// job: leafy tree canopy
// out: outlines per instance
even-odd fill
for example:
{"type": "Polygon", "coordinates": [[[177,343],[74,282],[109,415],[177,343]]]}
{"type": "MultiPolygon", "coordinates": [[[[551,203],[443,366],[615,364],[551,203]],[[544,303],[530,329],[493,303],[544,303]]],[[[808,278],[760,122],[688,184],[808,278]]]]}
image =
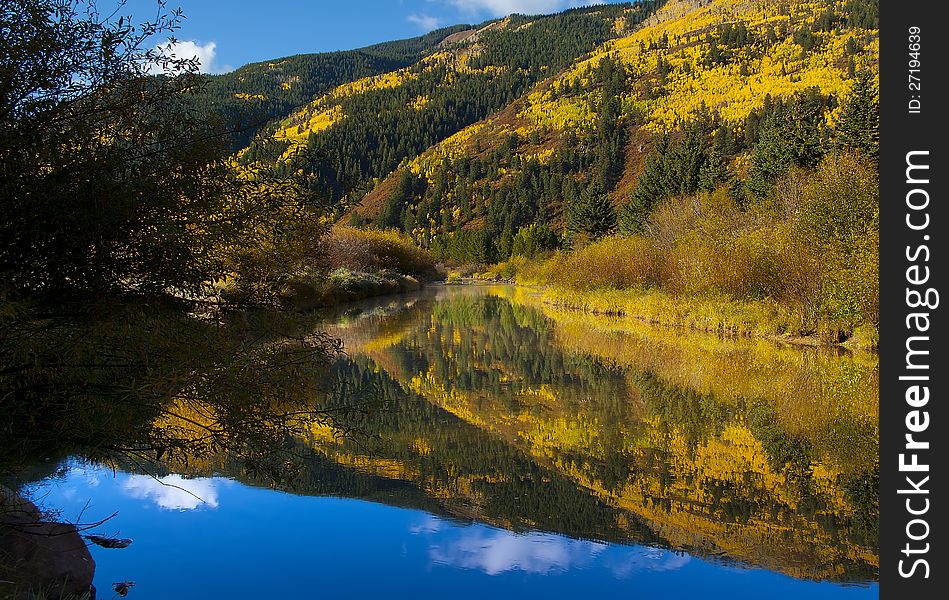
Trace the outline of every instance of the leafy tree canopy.
{"type": "Polygon", "coordinates": [[[292,178],[277,183],[262,172],[237,171],[227,156],[227,131],[220,122],[210,120],[190,101],[204,86],[195,62],[162,55],[147,42],[156,35],[175,32],[182,15],[161,9],[155,21],[137,25],[122,17],[102,15],[92,0],[11,0],[0,7],[0,74],[0,273],[7,292],[53,297],[135,291],[161,294],[173,290],[195,293],[226,272],[225,248],[239,238],[245,247],[273,243],[263,237],[276,215],[288,216],[302,197],[292,178]],[[158,67],[165,75],[150,75],[158,67]]]}

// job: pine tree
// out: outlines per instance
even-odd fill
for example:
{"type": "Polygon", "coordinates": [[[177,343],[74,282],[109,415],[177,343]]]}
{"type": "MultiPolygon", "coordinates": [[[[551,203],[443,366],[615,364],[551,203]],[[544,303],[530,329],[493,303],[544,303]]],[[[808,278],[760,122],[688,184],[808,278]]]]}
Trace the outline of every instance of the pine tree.
{"type": "Polygon", "coordinates": [[[728,175],[726,162],[724,157],[717,147],[713,146],[707,150],[706,159],[700,170],[699,177],[699,189],[706,192],[713,192],[719,185],[727,180],[728,175]]]}
{"type": "Polygon", "coordinates": [[[622,209],[620,227],[626,233],[640,233],[644,228],[646,220],[653,207],[666,195],[666,185],[668,177],[667,161],[666,157],[670,147],[670,140],[666,137],[662,137],[659,141],[655,152],[648,157],[645,168],[629,201],[622,209]]]}
{"type": "Polygon", "coordinates": [[[872,72],[864,71],[858,74],[850,95],[844,105],[838,131],[838,138],[839,144],[847,148],[858,150],[870,158],[877,159],[879,152],[879,92],[874,82],[872,72]]]}
{"type": "Polygon", "coordinates": [[[581,234],[593,241],[615,232],[617,228],[617,217],[616,212],[606,194],[599,185],[591,184],[581,195],[578,200],[567,206],[567,237],[574,238],[581,234]]]}
{"type": "Polygon", "coordinates": [[[809,88],[791,98],[785,106],[774,110],[762,124],[758,142],[752,156],[752,163],[747,182],[747,189],[761,199],[769,194],[779,176],[795,165],[813,169],[820,161],[826,151],[825,120],[826,102],[817,88],[809,88]]]}
{"type": "Polygon", "coordinates": [[[392,194],[386,201],[382,210],[376,220],[376,225],[381,228],[396,228],[401,226],[404,221],[404,213],[406,206],[411,200],[415,192],[416,182],[413,174],[409,171],[404,171],[401,175],[396,187],[392,194]]]}

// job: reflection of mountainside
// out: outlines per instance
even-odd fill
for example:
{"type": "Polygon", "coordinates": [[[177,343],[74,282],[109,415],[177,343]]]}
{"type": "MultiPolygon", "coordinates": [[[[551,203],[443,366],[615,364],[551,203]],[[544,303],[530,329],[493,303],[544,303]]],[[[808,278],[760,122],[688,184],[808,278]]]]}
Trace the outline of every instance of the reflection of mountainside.
{"type": "MultiPolygon", "coordinates": [[[[513,530],[547,530],[589,539],[651,543],[703,555],[760,566],[802,578],[863,582],[876,578],[876,421],[870,408],[876,403],[876,358],[650,331],[646,326],[540,310],[528,294],[507,287],[445,288],[339,317],[329,333],[343,339],[351,357],[336,366],[338,382],[325,407],[342,407],[370,398],[384,401],[386,407],[349,415],[338,425],[361,431],[360,435],[340,437],[339,430],[314,423],[300,442],[317,453],[295,491],[361,498],[417,508],[463,520],[476,520],[513,530]]],[[[192,465],[192,471],[234,471],[225,465],[192,465]]]]}
{"type": "MultiPolygon", "coordinates": [[[[293,493],[340,496],[381,502],[395,506],[414,508],[465,522],[475,520],[516,531],[536,530],[553,531],[580,538],[618,541],[632,539],[645,542],[665,544],[646,527],[627,522],[621,527],[615,510],[596,496],[497,437],[456,417],[403,388],[372,362],[360,358],[338,364],[339,383],[328,405],[343,406],[372,397],[374,406],[371,413],[341,416],[340,421],[358,432],[343,438],[336,430],[314,423],[303,439],[292,443],[297,453],[316,450],[293,482],[293,493]],[[385,403],[383,410],[378,408],[379,399],[385,403]]],[[[267,480],[251,475],[221,455],[209,460],[166,464],[163,471],[201,476],[217,473],[236,477],[247,483],[265,485],[267,480]]],[[[196,423],[194,412],[181,408],[177,413],[196,423]]],[[[198,427],[194,435],[199,438],[205,432],[198,427]]]]}
{"type": "MultiPolygon", "coordinates": [[[[878,563],[875,553],[875,487],[877,430],[874,415],[876,359],[740,342],[622,330],[611,321],[573,315],[544,315],[526,298],[504,298],[511,290],[499,287],[485,294],[480,290],[447,290],[436,300],[423,300],[399,315],[366,317],[334,329],[354,355],[368,358],[367,366],[447,412],[528,454],[535,464],[554,471],[610,508],[613,527],[645,521],[654,535],[677,547],[761,565],[800,577],[857,580],[873,577],[878,563]]],[[[443,458],[441,442],[418,430],[402,432],[403,455],[384,454],[403,467],[443,458]]],[[[422,473],[398,473],[389,462],[370,466],[367,458],[363,468],[430,486],[422,473]]],[[[330,457],[347,444],[323,446],[330,457]]],[[[636,540],[641,532],[627,531],[626,536],[636,540]]],[[[390,443],[400,436],[379,434],[390,443]]],[[[459,488],[471,483],[458,477],[459,488]]]]}

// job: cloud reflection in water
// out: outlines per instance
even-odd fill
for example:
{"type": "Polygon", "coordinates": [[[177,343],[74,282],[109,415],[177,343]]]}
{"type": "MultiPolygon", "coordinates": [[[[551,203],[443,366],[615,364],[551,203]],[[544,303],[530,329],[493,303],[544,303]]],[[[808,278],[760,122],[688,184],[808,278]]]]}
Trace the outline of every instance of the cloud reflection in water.
{"type": "Polygon", "coordinates": [[[650,547],[609,547],[606,543],[573,539],[548,533],[534,532],[522,534],[478,526],[459,528],[444,525],[442,520],[431,517],[409,529],[411,534],[429,537],[428,553],[432,564],[481,571],[488,575],[497,575],[508,572],[517,571],[533,574],[542,574],[600,567],[609,571],[618,579],[625,579],[637,572],[646,571],[658,572],[679,570],[691,560],[689,556],[650,547]]]}
{"type": "Polygon", "coordinates": [[[160,509],[186,511],[201,508],[218,508],[218,485],[223,481],[228,481],[220,478],[200,478],[188,479],[176,474],[158,478],[137,474],[129,476],[122,484],[123,492],[131,498],[152,500],[160,509]]]}
{"type": "Polygon", "coordinates": [[[464,530],[457,539],[441,541],[430,546],[429,553],[433,563],[483,571],[490,576],[513,570],[542,574],[554,571],[566,571],[574,567],[587,567],[606,545],[593,542],[567,539],[548,534],[539,533],[517,534],[505,531],[464,530]]]}

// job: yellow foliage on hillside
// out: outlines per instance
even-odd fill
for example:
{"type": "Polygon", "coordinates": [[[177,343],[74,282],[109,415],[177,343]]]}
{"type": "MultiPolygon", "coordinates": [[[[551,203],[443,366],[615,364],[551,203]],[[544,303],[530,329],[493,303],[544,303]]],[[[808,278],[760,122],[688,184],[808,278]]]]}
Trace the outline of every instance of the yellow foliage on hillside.
{"type": "Polygon", "coordinates": [[[329,94],[332,98],[339,99],[354,95],[362,94],[367,92],[397,88],[407,82],[418,78],[418,74],[410,70],[410,68],[407,68],[374,76],[366,77],[337,87],[329,94]]]}
{"type": "Polygon", "coordinates": [[[412,100],[411,105],[414,109],[419,110],[423,109],[430,104],[431,100],[427,95],[420,95],[412,100]]]}
{"type": "MultiPolygon", "coordinates": [[[[379,75],[368,77],[336,87],[327,94],[299,109],[281,122],[273,135],[274,139],[290,141],[290,145],[281,158],[286,160],[301,147],[305,146],[310,136],[327,130],[343,120],[345,116],[342,106],[338,104],[339,100],[352,96],[380,90],[394,89],[409,81],[417,79],[419,75],[407,68],[379,75]]],[[[430,99],[424,96],[419,96],[412,103],[418,109],[424,108],[430,99]]],[[[295,77],[282,83],[283,89],[289,89],[299,78],[295,77]]]]}
{"type": "Polygon", "coordinates": [[[789,39],[778,42],[759,60],[749,59],[709,68],[697,69],[693,67],[701,60],[698,47],[693,47],[671,55],[668,60],[673,69],[668,78],[667,94],[651,103],[647,128],[654,131],[669,131],[688,121],[704,107],[718,111],[724,121],[733,125],[741,124],[751,111],[760,106],[764,97],[787,98],[799,91],[812,87],[818,87],[824,95],[846,96],[852,84],[839,64],[844,60],[847,41],[856,35],[851,32],[845,35],[830,36],[821,51],[802,52],[801,47],[789,39]],[[742,65],[746,66],[746,74],[742,74],[742,65]]]}
{"type": "Polygon", "coordinates": [[[579,131],[585,127],[592,125],[595,119],[595,115],[590,109],[590,103],[585,97],[566,97],[554,98],[554,90],[534,91],[528,96],[525,108],[519,112],[518,117],[526,119],[537,127],[556,129],[563,131],[579,131]]]}
{"type": "Polygon", "coordinates": [[[326,130],[343,120],[345,116],[341,106],[337,105],[325,107],[325,100],[321,99],[312,103],[306,108],[296,113],[284,121],[274,134],[274,140],[287,140],[291,143],[280,160],[285,160],[300,147],[305,146],[310,135],[326,130]]]}
{"type": "Polygon", "coordinates": [[[520,155],[524,161],[534,161],[541,165],[545,165],[549,163],[551,158],[555,155],[555,148],[549,148],[533,152],[527,152],[520,155]]]}
{"type": "Polygon", "coordinates": [[[469,141],[486,125],[483,121],[469,126],[454,134],[433,147],[424,154],[417,157],[410,162],[408,167],[411,172],[418,176],[423,176],[431,181],[437,167],[446,160],[455,160],[465,155],[469,141]]]}
{"type": "MultiPolygon", "coordinates": [[[[692,119],[703,109],[718,111],[725,122],[739,126],[753,109],[760,107],[765,97],[786,98],[809,87],[818,87],[823,94],[844,97],[849,91],[848,60],[853,60],[855,70],[868,69],[878,72],[879,30],[853,30],[816,33],[819,42],[808,52],[792,40],[792,33],[815,22],[828,7],[827,2],[803,1],[781,3],[744,0],[715,0],[706,4],[689,0],[671,0],[663,8],[630,35],[605,43],[590,57],[577,63],[552,81],[548,91],[531,93],[521,115],[540,125],[566,130],[591,122],[595,117],[588,109],[593,70],[607,56],[622,62],[640,87],[647,81],[660,92],[650,95],[641,88],[623,100],[627,110],[634,107],[645,116],[645,128],[656,133],[667,132],[692,119]],[[735,51],[735,56],[724,64],[707,65],[704,61],[710,45],[707,36],[726,24],[736,26],[740,23],[746,27],[755,41],[735,51]],[[584,93],[560,98],[556,92],[578,82],[584,93]],[[849,56],[846,47],[856,41],[863,51],[849,56]],[[772,32],[777,32],[771,43],[766,41],[772,32]]],[[[832,113],[828,118],[832,123],[837,115],[832,113]]]]}

